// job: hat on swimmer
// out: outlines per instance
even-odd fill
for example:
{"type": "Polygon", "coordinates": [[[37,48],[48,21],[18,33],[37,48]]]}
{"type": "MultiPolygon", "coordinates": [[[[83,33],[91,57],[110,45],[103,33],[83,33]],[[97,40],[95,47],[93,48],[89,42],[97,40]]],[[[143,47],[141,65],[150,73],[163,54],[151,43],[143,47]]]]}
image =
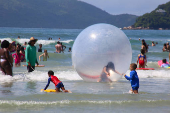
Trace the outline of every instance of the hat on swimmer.
{"type": "Polygon", "coordinates": [[[36,41],[34,42],[36,43],[38,39],[36,39],[33,37],[31,37],[29,42],[28,43],[29,45],[32,41],[36,41]]]}

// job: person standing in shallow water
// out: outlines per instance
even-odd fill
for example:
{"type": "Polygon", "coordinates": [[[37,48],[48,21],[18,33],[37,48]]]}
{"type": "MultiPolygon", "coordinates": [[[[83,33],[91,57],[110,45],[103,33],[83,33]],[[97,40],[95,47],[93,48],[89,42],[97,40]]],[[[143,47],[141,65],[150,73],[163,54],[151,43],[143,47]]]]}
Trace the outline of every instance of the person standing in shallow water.
{"type": "Polygon", "coordinates": [[[5,75],[9,75],[12,76],[12,68],[13,64],[11,64],[10,57],[8,49],[9,45],[10,45],[8,41],[6,40],[4,40],[1,45],[0,54],[0,69],[5,75]]]}
{"type": "Polygon", "coordinates": [[[56,53],[61,53],[62,49],[62,46],[58,40],[57,45],[55,45],[56,51],[56,53]]]}
{"type": "Polygon", "coordinates": [[[35,62],[38,66],[39,64],[37,60],[36,51],[36,47],[34,45],[37,41],[38,40],[33,37],[31,37],[29,42],[27,43],[30,44],[26,47],[25,56],[26,61],[27,65],[27,68],[28,72],[31,72],[35,70],[35,62]]]}

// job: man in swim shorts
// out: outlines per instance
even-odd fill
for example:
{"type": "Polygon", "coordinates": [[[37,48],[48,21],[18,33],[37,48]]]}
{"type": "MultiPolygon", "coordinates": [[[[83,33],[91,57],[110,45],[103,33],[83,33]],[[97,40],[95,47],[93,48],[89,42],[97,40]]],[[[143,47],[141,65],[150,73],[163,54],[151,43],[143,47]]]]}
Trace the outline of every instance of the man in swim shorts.
{"type": "Polygon", "coordinates": [[[31,72],[35,70],[35,62],[38,66],[39,64],[37,60],[36,51],[36,47],[34,45],[36,42],[38,40],[33,37],[31,37],[29,42],[27,43],[30,44],[26,47],[25,56],[26,61],[27,65],[27,68],[28,72],[31,72]]]}

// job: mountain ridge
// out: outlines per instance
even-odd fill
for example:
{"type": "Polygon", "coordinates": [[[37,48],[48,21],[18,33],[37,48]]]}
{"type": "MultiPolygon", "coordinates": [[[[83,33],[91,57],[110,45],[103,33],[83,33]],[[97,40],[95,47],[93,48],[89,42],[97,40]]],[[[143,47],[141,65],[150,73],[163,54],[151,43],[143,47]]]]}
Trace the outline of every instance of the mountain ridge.
{"type": "Polygon", "coordinates": [[[84,2],[75,0],[35,0],[28,0],[11,0],[5,1],[7,0],[1,0],[0,3],[0,27],[11,27],[32,28],[58,28],[79,29],[84,28],[90,25],[98,23],[105,23],[112,24],[118,27],[128,26],[134,24],[137,17],[138,16],[126,14],[118,15],[112,15],[94,6],[84,2]]]}

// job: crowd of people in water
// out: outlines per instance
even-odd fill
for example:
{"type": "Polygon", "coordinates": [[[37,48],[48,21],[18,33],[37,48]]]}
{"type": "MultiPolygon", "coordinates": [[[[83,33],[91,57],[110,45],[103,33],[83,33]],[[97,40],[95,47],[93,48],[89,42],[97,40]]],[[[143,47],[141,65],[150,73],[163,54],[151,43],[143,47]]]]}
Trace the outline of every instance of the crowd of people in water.
{"type": "MultiPolygon", "coordinates": [[[[29,42],[26,42],[22,45],[13,41],[10,44],[8,40],[3,40],[2,43],[0,39],[0,43],[1,47],[0,52],[0,58],[1,56],[0,66],[2,73],[6,75],[11,75],[12,77],[12,73],[13,63],[14,61],[14,67],[18,67],[21,66],[21,62],[26,62],[27,64],[27,68],[28,72],[31,72],[35,70],[35,63],[37,63],[38,64],[36,52],[37,52],[35,45],[35,44],[37,41],[38,40],[33,37],[31,37],[29,42]]],[[[38,52],[42,52],[44,53],[40,54],[42,55],[39,55],[39,61],[41,61],[41,56],[43,60],[43,61],[47,61],[47,57],[48,59],[49,57],[48,53],[46,49],[44,49],[44,52],[43,51],[42,48],[42,44],[39,44],[38,52]]],[[[64,53],[66,46],[61,43],[59,37],[59,40],[55,46],[56,50],[57,51],[53,53],[64,53]]],[[[70,46],[68,52],[71,52],[71,48],[70,46]]],[[[20,36],[18,36],[18,39],[20,39],[20,36]]]]}
{"type": "MultiPolygon", "coordinates": [[[[10,43],[6,40],[0,41],[1,46],[0,53],[0,58],[1,56],[0,63],[0,68],[3,74],[12,76],[13,61],[15,67],[19,67],[21,64],[21,62],[26,62],[28,72],[31,72],[35,70],[35,64],[39,65],[37,58],[36,52],[37,52],[35,44],[36,43],[38,39],[36,39],[33,37],[31,37],[29,42],[28,43],[26,42],[22,45],[14,41],[10,43]]],[[[111,70],[120,75],[124,75],[124,76],[126,79],[131,81],[131,85],[132,87],[131,91],[134,93],[138,93],[139,83],[139,79],[136,71],[137,65],[140,65],[137,67],[142,68],[146,68],[144,67],[147,66],[147,58],[146,53],[148,52],[149,46],[145,41],[144,38],[142,41],[141,52],[138,56],[137,59],[137,63],[132,63],[130,66],[131,73],[130,71],[130,76],[129,78],[126,74],[122,74],[115,70],[114,63],[110,62],[104,67],[101,75],[98,80],[98,82],[101,82],[103,77],[106,77],[109,81],[108,77],[110,74],[109,70],[111,69],[111,70]],[[134,78],[136,79],[131,79],[134,78]]],[[[55,85],[58,92],[60,91],[59,89],[61,88],[64,92],[68,92],[69,91],[65,90],[64,86],[60,80],[56,77],[55,78],[54,73],[51,69],[48,73],[49,76],[48,83],[44,89],[45,91],[49,85],[49,84],[51,80],[55,85]]],[[[61,43],[63,42],[60,42],[60,38],[59,37],[57,44],[55,45],[56,51],[53,53],[64,53],[66,46],[61,43]]],[[[41,57],[43,57],[43,61],[47,61],[47,58],[49,58],[49,55],[46,49],[45,48],[44,53],[42,53],[39,57],[39,61],[41,61],[41,57]]],[[[170,52],[170,48],[168,41],[167,43],[165,43],[162,50],[164,51],[162,52],[170,52]]],[[[161,67],[168,67],[170,66],[169,63],[168,64],[165,58],[164,60],[163,58],[161,67]]],[[[39,44],[38,52],[42,52],[42,44],[39,44]]],[[[157,42],[156,43],[152,42],[152,46],[156,46],[157,42]]],[[[69,51],[67,52],[71,52],[71,47],[69,47],[69,51]]],[[[20,36],[18,36],[18,39],[20,39],[20,36]]],[[[52,40],[52,38],[49,38],[49,40],[52,40]]],[[[170,53],[169,54],[169,60],[170,58],[170,53]]]]}

